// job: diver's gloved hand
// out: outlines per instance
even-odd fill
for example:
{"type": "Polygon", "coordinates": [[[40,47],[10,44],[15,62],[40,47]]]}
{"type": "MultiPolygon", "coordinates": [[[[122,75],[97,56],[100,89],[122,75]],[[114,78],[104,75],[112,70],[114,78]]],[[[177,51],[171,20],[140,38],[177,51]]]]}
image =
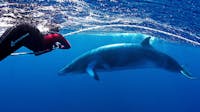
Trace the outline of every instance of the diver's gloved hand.
{"type": "Polygon", "coordinates": [[[52,49],[64,49],[62,48],[66,47],[59,42],[55,42],[52,47],[52,49]]]}

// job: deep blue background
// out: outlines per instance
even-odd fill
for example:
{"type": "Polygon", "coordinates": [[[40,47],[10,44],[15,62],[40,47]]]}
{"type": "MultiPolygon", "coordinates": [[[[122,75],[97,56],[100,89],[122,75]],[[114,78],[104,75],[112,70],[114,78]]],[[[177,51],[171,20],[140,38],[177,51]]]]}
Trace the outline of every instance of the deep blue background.
{"type": "MultiPolygon", "coordinates": [[[[135,111],[140,112],[147,112],[151,111],[158,112],[167,112],[171,111],[176,112],[196,112],[200,111],[200,93],[199,88],[200,84],[200,80],[190,80],[179,74],[173,73],[160,69],[137,69],[121,71],[105,72],[98,73],[102,81],[98,82],[85,74],[74,75],[63,77],[58,76],[57,72],[68,63],[77,56],[88,50],[105,44],[123,42],[141,42],[143,38],[143,35],[124,34],[124,35],[115,34],[109,33],[111,34],[104,34],[100,35],[92,34],[82,34],[70,36],[68,38],[72,45],[71,50],[59,50],[36,57],[31,55],[23,56],[11,56],[1,62],[0,63],[1,72],[0,77],[0,112],[80,112],[123,112],[121,111],[131,112],[135,111]]],[[[152,43],[155,48],[164,52],[175,58],[179,63],[183,64],[188,71],[192,73],[193,76],[199,77],[199,59],[200,55],[199,48],[193,46],[167,42],[156,38],[152,43]]],[[[23,48],[18,51],[27,51],[23,48]]]]}
{"type": "MultiPolygon", "coordinates": [[[[62,77],[58,76],[57,72],[75,58],[84,52],[102,45],[121,42],[133,42],[138,44],[143,40],[143,35],[113,33],[103,33],[94,34],[88,33],[69,36],[65,37],[70,41],[72,48],[69,50],[57,50],[37,57],[32,55],[20,56],[11,56],[0,62],[0,112],[200,112],[200,87],[199,59],[200,55],[199,48],[191,45],[175,43],[181,39],[158,33],[130,27],[131,28],[122,28],[124,32],[142,32],[153,35],[161,38],[151,41],[154,48],[167,54],[173,57],[189,71],[191,75],[199,78],[195,80],[190,80],[179,74],[170,72],[160,69],[138,69],[98,73],[100,77],[101,81],[97,82],[86,74],[81,74],[62,77]],[[166,38],[175,42],[168,42],[160,39],[166,38]]],[[[3,18],[4,13],[9,13],[13,14],[11,10],[7,10],[8,7],[16,11],[15,7],[21,9],[26,8],[29,12],[22,14],[33,16],[32,12],[37,11],[38,7],[30,6],[30,2],[40,6],[54,6],[61,8],[55,13],[50,9],[45,12],[44,16],[34,18],[33,20],[45,20],[51,17],[57,23],[64,26],[65,30],[61,32],[63,34],[92,26],[115,24],[137,25],[151,28],[175,34],[200,43],[200,28],[199,24],[200,18],[200,0],[116,0],[119,2],[110,2],[110,0],[85,0],[82,2],[58,2],[46,0],[5,0],[0,3],[15,3],[17,4],[3,5],[0,6],[0,17],[3,18]],[[138,19],[144,22],[133,22],[138,19]],[[25,8],[19,4],[26,4],[25,8]],[[113,23],[112,20],[120,20],[113,23]],[[89,15],[91,20],[86,19],[89,15]],[[67,26],[64,22],[69,23],[67,26]],[[95,15],[90,16],[91,13],[95,15]],[[150,19],[152,21],[145,21],[150,19]]],[[[23,51],[29,51],[22,47],[18,52],[23,51]]],[[[21,14],[21,10],[16,14],[21,14]]],[[[109,29],[103,29],[110,32],[109,29]]]]}

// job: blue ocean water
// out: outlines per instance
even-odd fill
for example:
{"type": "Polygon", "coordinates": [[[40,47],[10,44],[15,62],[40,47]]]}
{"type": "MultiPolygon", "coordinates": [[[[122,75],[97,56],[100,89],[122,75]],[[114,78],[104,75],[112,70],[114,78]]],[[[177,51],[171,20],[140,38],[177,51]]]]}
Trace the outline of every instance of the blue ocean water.
{"type": "MultiPolygon", "coordinates": [[[[100,37],[92,35],[82,34],[84,35],[75,35],[68,38],[73,47],[69,50],[65,51],[59,50],[38,57],[32,56],[25,56],[9,57],[5,60],[1,62],[1,67],[0,86],[1,90],[0,97],[0,111],[4,112],[19,111],[23,112],[28,111],[50,112],[81,111],[93,111],[97,112],[106,111],[113,111],[117,112],[126,111],[136,111],[140,112],[153,111],[182,111],[186,112],[191,111],[199,111],[199,96],[200,92],[198,88],[200,84],[199,80],[191,80],[186,78],[180,74],[173,73],[160,69],[137,69],[120,71],[104,72],[99,73],[101,81],[99,82],[85,74],[67,76],[65,77],[61,77],[57,75],[58,70],[62,68],[73,59],[86,51],[95,47],[110,43],[133,41],[136,35],[128,36],[109,36],[105,35],[100,37]]],[[[199,55],[200,57],[199,48],[191,47],[191,46],[169,44],[168,42],[158,40],[154,40],[153,46],[157,49],[167,53],[176,59],[187,68],[187,70],[191,72],[194,77],[199,77],[198,67],[199,69],[198,60],[199,55]]],[[[138,38],[142,39],[141,35],[138,38]]],[[[19,50],[24,50],[23,48],[19,50]]]]}
{"type": "MultiPolygon", "coordinates": [[[[135,69],[118,71],[104,72],[98,73],[101,81],[96,81],[86,74],[82,74],[63,76],[58,76],[58,71],[78,56],[87,51],[98,47],[104,45],[124,42],[140,44],[143,39],[148,36],[152,36],[151,43],[154,48],[167,54],[174,58],[190,72],[192,76],[199,78],[199,59],[200,55],[199,48],[199,24],[200,16],[199,1],[195,0],[161,0],[140,0],[132,1],[124,0],[120,1],[116,0],[96,0],[92,1],[86,0],[84,1],[80,0],[49,1],[41,0],[32,4],[40,4],[41,8],[45,9],[41,6],[50,6],[54,4],[58,5],[61,9],[57,11],[63,14],[52,15],[56,22],[62,26],[60,33],[64,35],[68,39],[71,44],[72,48],[68,50],[57,50],[37,57],[33,55],[11,56],[0,62],[0,112],[91,112],[170,112],[200,112],[200,93],[199,89],[200,85],[200,79],[191,80],[184,77],[183,75],[156,68],[135,69]],[[66,15],[68,19],[63,16],[66,15]],[[94,27],[101,26],[98,28],[94,27]]],[[[14,1],[1,1],[1,18],[7,19],[4,14],[4,7],[11,8],[23,9],[22,4],[28,4],[32,1],[14,1]],[[16,2],[18,5],[14,5],[16,2]]],[[[38,6],[36,11],[43,12],[49,14],[50,10],[40,11],[38,6]]],[[[16,52],[29,51],[25,48],[21,48],[16,52]]],[[[1,31],[8,27],[1,23],[1,31]]],[[[39,17],[40,23],[44,22],[42,17],[39,17]]],[[[13,24],[13,19],[10,23],[13,24]]],[[[45,19],[49,19],[47,16],[45,19]]]]}

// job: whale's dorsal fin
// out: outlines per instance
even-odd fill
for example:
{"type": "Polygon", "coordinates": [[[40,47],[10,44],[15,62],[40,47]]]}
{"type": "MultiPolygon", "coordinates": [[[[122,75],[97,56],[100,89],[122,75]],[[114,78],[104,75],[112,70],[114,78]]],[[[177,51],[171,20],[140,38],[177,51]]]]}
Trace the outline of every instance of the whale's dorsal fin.
{"type": "Polygon", "coordinates": [[[96,64],[96,61],[92,61],[94,62],[89,63],[86,69],[86,72],[92,77],[96,80],[100,80],[94,68],[96,64]]]}
{"type": "Polygon", "coordinates": [[[149,42],[151,38],[152,37],[148,37],[144,39],[141,44],[143,47],[152,48],[152,47],[149,42]]]}

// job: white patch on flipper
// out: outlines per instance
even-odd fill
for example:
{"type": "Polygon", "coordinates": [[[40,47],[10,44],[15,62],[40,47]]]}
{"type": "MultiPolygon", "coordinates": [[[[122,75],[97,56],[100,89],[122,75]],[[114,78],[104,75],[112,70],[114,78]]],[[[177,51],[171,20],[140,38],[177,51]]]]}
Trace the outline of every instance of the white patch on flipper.
{"type": "Polygon", "coordinates": [[[95,70],[94,69],[96,65],[96,63],[98,62],[94,61],[90,63],[89,63],[86,69],[86,72],[92,77],[96,80],[99,80],[99,78],[95,70]]]}

